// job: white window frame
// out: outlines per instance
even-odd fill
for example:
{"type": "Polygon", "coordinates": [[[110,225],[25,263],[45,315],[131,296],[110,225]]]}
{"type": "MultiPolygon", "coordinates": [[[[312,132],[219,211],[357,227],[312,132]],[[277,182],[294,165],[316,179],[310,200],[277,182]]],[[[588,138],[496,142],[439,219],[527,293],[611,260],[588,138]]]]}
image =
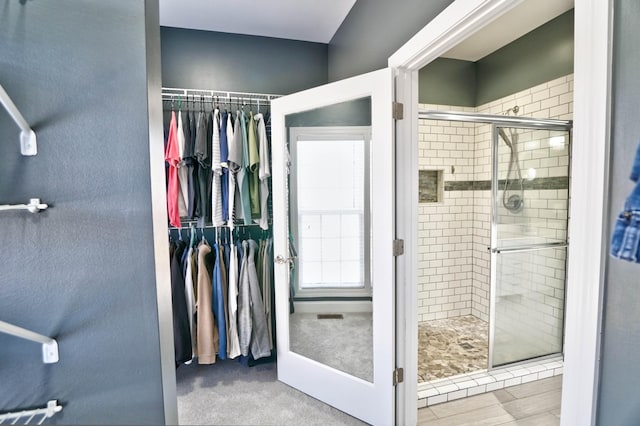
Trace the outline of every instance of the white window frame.
{"type": "MultiPolygon", "coordinates": [[[[364,238],[365,242],[364,253],[364,286],[360,288],[346,288],[332,287],[312,289],[299,287],[299,280],[301,273],[296,273],[295,290],[295,300],[314,298],[330,299],[371,298],[371,271],[370,210],[370,154],[371,128],[367,126],[331,126],[321,127],[289,127],[289,147],[291,160],[290,173],[290,209],[291,233],[295,245],[298,240],[298,214],[296,198],[297,190],[296,169],[295,160],[297,156],[297,141],[317,141],[364,140],[365,165],[364,188],[365,197],[364,204],[364,238]]],[[[303,267],[298,261],[299,272],[303,267]]],[[[296,247],[299,253],[300,247],[296,247]]]]}

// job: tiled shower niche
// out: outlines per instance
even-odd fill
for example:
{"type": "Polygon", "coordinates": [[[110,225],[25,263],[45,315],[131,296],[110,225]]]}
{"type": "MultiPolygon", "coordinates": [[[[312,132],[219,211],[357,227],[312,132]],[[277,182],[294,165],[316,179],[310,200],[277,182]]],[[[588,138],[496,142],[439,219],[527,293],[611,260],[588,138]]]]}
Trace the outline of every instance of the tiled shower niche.
{"type": "Polygon", "coordinates": [[[444,189],[443,186],[443,170],[419,170],[419,203],[436,203],[442,201],[444,189]]]}

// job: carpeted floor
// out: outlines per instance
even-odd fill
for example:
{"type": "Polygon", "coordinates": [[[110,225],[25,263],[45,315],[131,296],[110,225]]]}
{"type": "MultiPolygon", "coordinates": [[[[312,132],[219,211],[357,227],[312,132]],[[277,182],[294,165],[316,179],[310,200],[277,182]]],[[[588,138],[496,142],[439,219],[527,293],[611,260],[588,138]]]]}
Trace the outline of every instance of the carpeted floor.
{"type": "Polygon", "coordinates": [[[364,423],[348,415],[278,381],[275,363],[247,367],[240,365],[237,361],[227,360],[209,366],[193,364],[180,366],[177,371],[178,412],[180,424],[189,425],[348,425],[364,425],[364,423]]]}
{"type": "Polygon", "coordinates": [[[292,351],[321,363],[370,382],[373,382],[373,344],[372,313],[342,313],[340,318],[334,318],[318,319],[317,314],[305,313],[295,313],[290,316],[290,343],[292,351]]]}
{"type": "Polygon", "coordinates": [[[453,318],[436,320],[419,323],[418,383],[475,371],[487,369],[488,355],[488,324],[472,315],[453,318]]]}

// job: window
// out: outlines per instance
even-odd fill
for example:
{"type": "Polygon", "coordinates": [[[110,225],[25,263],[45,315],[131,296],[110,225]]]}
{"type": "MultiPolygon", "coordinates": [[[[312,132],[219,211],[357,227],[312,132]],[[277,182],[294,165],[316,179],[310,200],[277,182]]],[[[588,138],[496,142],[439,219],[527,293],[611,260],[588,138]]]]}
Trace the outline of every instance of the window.
{"type": "Polygon", "coordinates": [[[298,252],[297,297],[315,296],[342,297],[370,295],[369,270],[369,145],[370,139],[368,127],[328,127],[324,128],[291,128],[291,210],[292,232],[298,252]]]}

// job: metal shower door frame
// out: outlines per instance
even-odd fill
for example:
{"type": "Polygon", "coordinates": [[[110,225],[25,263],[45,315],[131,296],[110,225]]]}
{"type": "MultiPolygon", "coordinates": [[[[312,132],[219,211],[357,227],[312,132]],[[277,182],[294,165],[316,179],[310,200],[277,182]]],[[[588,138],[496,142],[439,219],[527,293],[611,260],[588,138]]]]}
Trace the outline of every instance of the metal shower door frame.
{"type": "MultiPolygon", "coordinates": [[[[570,148],[572,143],[572,121],[545,119],[538,120],[526,117],[515,117],[511,116],[505,117],[500,116],[499,120],[491,121],[492,127],[492,167],[491,190],[491,216],[490,245],[490,282],[489,305],[489,326],[488,357],[487,370],[504,367],[504,365],[493,367],[495,335],[496,298],[497,284],[497,256],[503,252],[520,252],[556,248],[568,247],[568,234],[564,242],[557,242],[542,244],[531,244],[526,246],[504,249],[498,248],[498,210],[497,205],[498,201],[499,181],[498,170],[499,128],[513,128],[537,130],[564,131],[568,132],[570,148]]],[[[563,350],[564,348],[564,336],[565,320],[563,314],[563,350]]],[[[568,171],[569,178],[571,175],[571,161],[569,160],[568,171]]],[[[516,364],[527,360],[513,362],[507,365],[516,364]]],[[[565,266],[565,286],[567,272],[565,266]]],[[[566,295],[563,302],[566,307],[566,295]]],[[[567,218],[567,231],[568,229],[568,216],[567,218]]],[[[550,357],[556,354],[549,354],[550,357]]]]}

